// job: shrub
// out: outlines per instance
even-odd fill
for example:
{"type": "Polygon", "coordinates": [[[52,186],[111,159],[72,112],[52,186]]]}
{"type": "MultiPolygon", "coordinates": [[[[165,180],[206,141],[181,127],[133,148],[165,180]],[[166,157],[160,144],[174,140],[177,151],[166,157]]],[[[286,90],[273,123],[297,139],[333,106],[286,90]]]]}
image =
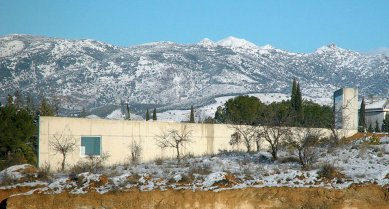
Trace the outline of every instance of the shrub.
{"type": "Polygon", "coordinates": [[[156,165],[162,165],[164,161],[164,159],[162,158],[156,158],[158,159],[154,159],[156,160],[154,161],[156,165]]]}
{"type": "Polygon", "coordinates": [[[129,176],[126,178],[127,182],[131,184],[134,184],[138,183],[138,182],[141,177],[142,176],[140,176],[137,174],[132,174],[134,175],[129,176]]]}
{"type": "Polygon", "coordinates": [[[296,157],[292,156],[288,156],[288,157],[279,158],[278,162],[281,163],[299,163],[299,159],[296,157]]]}
{"type": "Polygon", "coordinates": [[[39,179],[45,181],[46,181],[50,179],[52,175],[51,170],[51,165],[48,163],[43,164],[38,170],[37,177],[37,179],[39,179]]]}
{"type": "Polygon", "coordinates": [[[206,175],[210,174],[212,172],[211,167],[210,165],[206,164],[201,164],[203,165],[198,165],[191,167],[189,171],[187,172],[191,175],[195,174],[206,175]]]}
{"type": "Polygon", "coordinates": [[[141,159],[142,147],[137,142],[133,142],[135,143],[131,144],[130,148],[131,156],[131,164],[135,164],[139,163],[141,159]]]}
{"type": "Polygon", "coordinates": [[[85,172],[97,173],[102,172],[103,168],[104,170],[104,165],[105,161],[111,156],[107,153],[104,153],[100,156],[89,156],[85,159],[87,160],[80,161],[75,165],[71,167],[70,172],[70,173],[75,174],[77,174],[85,172]]]}
{"type": "Polygon", "coordinates": [[[6,186],[11,185],[16,183],[16,182],[10,175],[9,176],[7,172],[4,172],[0,177],[0,186],[6,186]]]}
{"type": "Polygon", "coordinates": [[[318,172],[319,177],[322,178],[326,179],[331,180],[335,178],[342,178],[345,176],[342,173],[337,170],[337,168],[329,164],[324,164],[318,172]]]}
{"type": "Polygon", "coordinates": [[[377,136],[373,136],[369,139],[369,143],[372,144],[376,145],[380,144],[380,140],[377,136]]]}

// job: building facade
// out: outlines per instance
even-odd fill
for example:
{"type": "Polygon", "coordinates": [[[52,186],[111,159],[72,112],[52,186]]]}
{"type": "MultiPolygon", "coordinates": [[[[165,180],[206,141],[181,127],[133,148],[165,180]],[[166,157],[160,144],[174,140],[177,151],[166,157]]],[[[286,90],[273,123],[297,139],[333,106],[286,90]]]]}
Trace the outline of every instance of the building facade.
{"type": "Polygon", "coordinates": [[[335,124],[335,128],[340,129],[353,130],[357,130],[358,126],[358,89],[356,88],[343,88],[334,92],[333,103],[334,101],[335,124]]]}
{"type": "MultiPolygon", "coordinates": [[[[175,148],[170,148],[162,149],[158,146],[157,139],[162,136],[169,130],[175,130],[179,132],[186,130],[190,132],[191,142],[186,144],[180,150],[181,156],[187,155],[198,156],[208,154],[215,154],[222,150],[230,150],[237,149],[245,151],[245,146],[233,147],[230,144],[231,135],[235,133],[234,129],[231,125],[223,124],[203,124],[189,123],[146,121],[112,120],[102,119],[69,118],[60,117],[40,117],[39,122],[39,146],[38,162],[39,166],[44,166],[50,163],[51,169],[60,169],[62,157],[61,153],[56,152],[50,144],[57,139],[75,143],[75,149],[68,153],[66,163],[67,167],[71,166],[83,161],[87,161],[90,156],[101,157],[105,155],[109,156],[106,161],[106,165],[130,163],[131,149],[135,144],[141,148],[140,161],[143,162],[152,161],[161,158],[175,158],[177,154],[175,148]]],[[[331,135],[330,129],[318,129],[324,138],[331,135]]],[[[349,136],[355,133],[355,131],[345,130],[340,130],[340,136],[349,136]]],[[[261,147],[266,149],[268,145],[266,142],[262,141],[261,147]]],[[[292,132],[302,130],[294,128],[290,128],[292,132]]]]}
{"type": "Polygon", "coordinates": [[[376,124],[378,124],[379,129],[381,129],[383,121],[387,113],[388,115],[389,113],[389,99],[385,99],[380,101],[379,101],[366,105],[365,110],[365,116],[366,126],[369,127],[371,126],[374,129],[376,129],[376,124]]]}

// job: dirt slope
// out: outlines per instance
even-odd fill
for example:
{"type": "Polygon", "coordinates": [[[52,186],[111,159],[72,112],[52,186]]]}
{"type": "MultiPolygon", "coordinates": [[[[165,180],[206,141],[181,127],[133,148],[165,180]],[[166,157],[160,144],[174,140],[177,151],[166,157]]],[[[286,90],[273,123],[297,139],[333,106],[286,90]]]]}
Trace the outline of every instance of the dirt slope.
{"type": "Polygon", "coordinates": [[[389,192],[388,188],[382,188],[376,185],[368,185],[360,186],[356,185],[346,189],[341,190],[317,188],[278,188],[274,187],[268,188],[254,188],[220,191],[222,192],[204,191],[174,190],[145,192],[135,191],[107,193],[103,195],[92,192],[81,195],[74,195],[66,193],[50,195],[35,194],[26,196],[22,195],[9,197],[6,203],[6,208],[16,209],[17,208],[45,209],[60,208],[81,208],[85,209],[90,208],[130,208],[137,209],[141,208],[160,209],[174,208],[207,209],[226,209],[239,208],[243,209],[266,208],[315,208],[370,209],[389,209],[389,192]]]}

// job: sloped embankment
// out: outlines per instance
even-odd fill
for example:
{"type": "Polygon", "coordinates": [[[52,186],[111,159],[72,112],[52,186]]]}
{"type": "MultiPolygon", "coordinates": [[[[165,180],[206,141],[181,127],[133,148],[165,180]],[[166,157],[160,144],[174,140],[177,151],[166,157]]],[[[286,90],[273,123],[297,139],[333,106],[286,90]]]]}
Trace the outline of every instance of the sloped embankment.
{"type": "Polygon", "coordinates": [[[141,208],[176,208],[205,209],[218,208],[223,209],[242,208],[246,209],[263,208],[333,208],[352,209],[361,208],[365,209],[374,208],[389,209],[389,190],[373,184],[371,185],[354,185],[346,189],[338,190],[334,189],[314,188],[298,188],[278,187],[252,188],[228,190],[218,192],[208,191],[172,190],[143,192],[139,191],[113,192],[102,194],[91,192],[85,194],[77,195],[66,193],[47,195],[42,194],[22,195],[12,196],[7,199],[6,208],[16,209],[17,208],[37,208],[41,209],[62,208],[132,208],[136,209],[141,208]]]}

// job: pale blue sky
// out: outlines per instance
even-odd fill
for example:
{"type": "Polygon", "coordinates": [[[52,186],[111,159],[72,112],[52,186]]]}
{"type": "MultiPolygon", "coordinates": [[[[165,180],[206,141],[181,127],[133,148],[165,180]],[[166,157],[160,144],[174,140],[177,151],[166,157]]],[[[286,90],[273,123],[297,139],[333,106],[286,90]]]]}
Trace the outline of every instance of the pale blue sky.
{"type": "Polygon", "coordinates": [[[206,37],[216,41],[229,36],[233,36],[246,39],[258,45],[270,44],[278,48],[284,49],[295,52],[311,52],[324,45],[334,43],[341,47],[364,52],[370,52],[380,49],[385,51],[389,46],[389,0],[303,0],[299,1],[281,0],[256,1],[242,0],[137,0],[41,0],[0,0],[0,35],[15,34],[29,34],[72,39],[89,38],[117,45],[126,46],[149,42],[166,40],[181,43],[195,43],[206,37]]]}

